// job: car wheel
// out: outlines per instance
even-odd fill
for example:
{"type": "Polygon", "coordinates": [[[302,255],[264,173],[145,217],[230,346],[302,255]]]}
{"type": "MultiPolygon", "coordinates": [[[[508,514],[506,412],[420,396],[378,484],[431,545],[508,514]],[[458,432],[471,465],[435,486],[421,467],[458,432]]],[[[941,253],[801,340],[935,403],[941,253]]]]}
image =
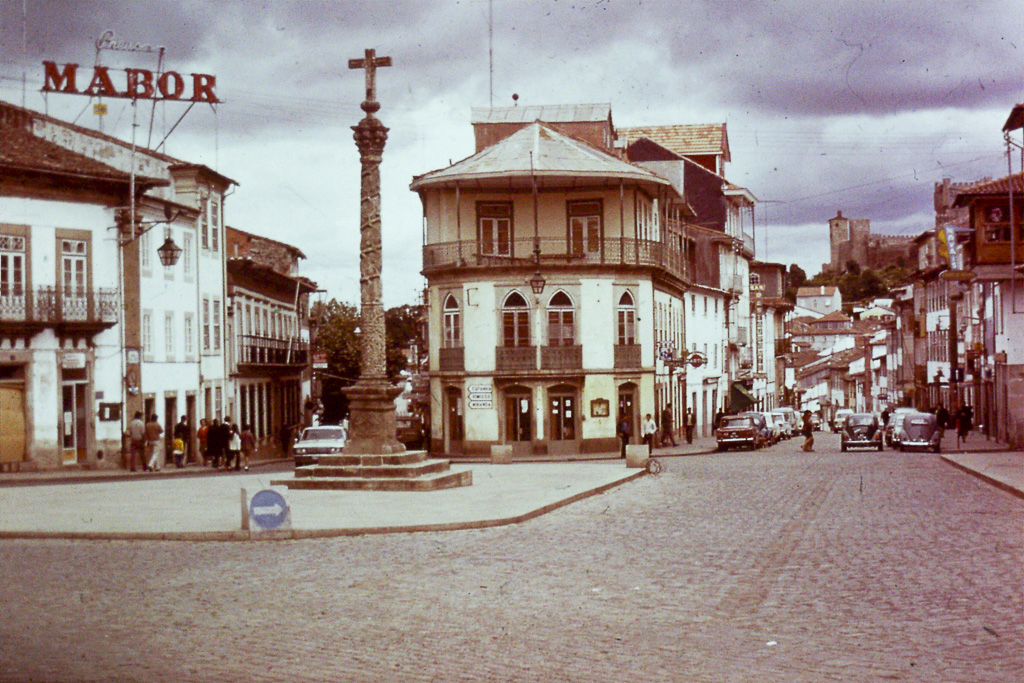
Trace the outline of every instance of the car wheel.
{"type": "Polygon", "coordinates": [[[883,447],[882,443],[879,443],[877,447],[878,452],[882,452],[883,451],[883,447]]]}
{"type": "Polygon", "coordinates": [[[841,446],[841,452],[845,452],[847,451],[847,447],[845,443],[842,443],[841,446]]]}

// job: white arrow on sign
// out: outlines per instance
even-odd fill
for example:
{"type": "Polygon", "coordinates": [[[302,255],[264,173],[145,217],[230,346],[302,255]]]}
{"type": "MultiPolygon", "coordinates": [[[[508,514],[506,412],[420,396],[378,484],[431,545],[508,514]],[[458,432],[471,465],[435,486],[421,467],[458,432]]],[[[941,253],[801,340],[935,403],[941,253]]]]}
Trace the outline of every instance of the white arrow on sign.
{"type": "Polygon", "coordinates": [[[278,516],[285,511],[285,508],[278,504],[274,504],[269,506],[254,506],[252,509],[252,513],[257,516],[270,515],[278,516]]]}

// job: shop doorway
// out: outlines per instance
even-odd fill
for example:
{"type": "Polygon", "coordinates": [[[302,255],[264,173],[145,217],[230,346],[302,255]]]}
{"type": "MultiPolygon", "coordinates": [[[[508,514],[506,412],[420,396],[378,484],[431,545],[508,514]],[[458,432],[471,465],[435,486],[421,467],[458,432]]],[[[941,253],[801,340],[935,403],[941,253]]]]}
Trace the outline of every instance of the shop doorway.
{"type": "Polygon", "coordinates": [[[549,453],[555,454],[560,453],[577,451],[577,406],[576,391],[574,387],[565,384],[549,388],[548,395],[548,425],[549,453]]]}
{"type": "Polygon", "coordinates": [[[451,453],[457,450],[462,453],[462,444],[464,437],[463,403],[461,389],[450,387],[445,390],[445,422],[443,426],[444,444],[444,453],[451,453]]]}
{"type": "Polygon", "coordinates": [[[618,411],[616,423],[616,437],[618,437],[618,426],[625,418],[630,426],[630,443],[639,443],[639,421],[637,412],[638,408],[637,404],[638,388],[635,383],[630,382],[620,385],[618,393],[618,411]]]}
{"type": "Polygon", "coordinates": [[[512,387],[505,391],[505,440],[513,446],[513,455],[532,453],[533,430],[532,407],[532,393],[528,387],[512,387]]]}
{"type": "Polygon", "coordinates": [[[67,465],[86,461],[88,451],[87,412],[86,394],[87,382],[64,382],[61,389],[62,415],[62,463],[67,465]]]}

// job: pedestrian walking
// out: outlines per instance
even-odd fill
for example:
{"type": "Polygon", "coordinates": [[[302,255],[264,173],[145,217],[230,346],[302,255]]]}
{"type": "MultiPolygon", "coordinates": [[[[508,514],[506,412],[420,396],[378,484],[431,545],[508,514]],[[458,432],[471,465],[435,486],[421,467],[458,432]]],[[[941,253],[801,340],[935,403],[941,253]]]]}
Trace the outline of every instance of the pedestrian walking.
{"type": "Polygon", "coordinates": [[[959,449],[962,442],[965,443],[968,435],[972,428],[972,410],[967,406],[963,406],[958,410],[956,419],[957,435],[957,445],[959,449]]]}
{"type": "Polygon", "coordinates": [[[228,455],[225,464],[225,469],[231,469],[233,463],[235,471],[239,471],[241,466],[240,459],[242,444],[237,424],[232,423],[229,428],[228,447],[228,455]]]}
{"type": "Polygon", "coordinates": [[[255,438],[250,425],[244,424],[240,435],[241,443],[241,452],[244,459],[244,470],[249,471],[249,460],[255,449],[255,438]]]}
{"type": "Polygon", "coordinates": [[[626,458],[626,448],[630,440],[631,425],[627,417],[623,414],[618,425],[618,433],[621,444],[621,458],[626,458]]]}
{"type": "Polygon", "coordinates": [[[180,421],[175,426],[173,430],[173,438],[181,440],[183,445],[182,454],[182,464],[179,466],[176,460],[176,466],[183,467],[188,458],[184,457],[191,448],[191,429],[187,420],[187,416],[182,415],[180,421]]]}
{"type": "Polygon", "coordinates": [[[671,403],[667,403],[661,414],[661,426],[662,430],[661,441],[661,445],[664,446],[670,442],[672,446],[677,446],[675,438],[673,424],[674,423],[673,412],[671,403]]]}
{"type": "Polygon", "coordinates": [[[159,423],[157,416],[153,414],[146,425],[145,431],[147,446],[148,463],[144,469],[147,471],[160,471],[163,461],[163,449],[161,446],[161,437],[163,430],[159,423]]]}
{"type": "Polygon", "coordinates": [[[692,443],[696,422],[695,414],[692,407],[687,409],[687,411],[684,417],[685,423],[684,422],[686,440],[688,444],[692,444],[692,443]]]}
{"type": "Polygon", "coordinates": [[[805,438],[805,441],[803,445],[803,451],[808,452],[813,452],[814,437],[813,436],[813,423],[811,417],[811,411],[805,410],[803,417],[802,432],[805,438]]]}
{"type": "Polygon", "coordinates": [[[648,412],[641,427],[641,435],[643,443],[647,444],[649,456],[652,452],[654,438],[658,430],[657,425],[653,419],[652,415],[648,412]]]}
{"type": "Polygon", "coordinates": [[[129,465],[130,471],[136,471],[137,464],[146,469],[145,453],[146,433],[146,426],[143,420],[143,412],[137,411],[128,426],[127,432],[129,441],[129,465]]]}
{"type": "Polygon", "coordinates": [[[203,466],[207,466],[207,443],[209,428],[208,421],[203,417],[200,422],[200,426],[196,434],[199,445],[200,456],[198,463],[203,466]]]}
{"type": "Polygon", "coordinates": [[[222,456],[224,456],[227,444],[227,440],[224,435],[221,424],[218,418],[214,418],[212,423],[209,428],[206,439],[207,445],[207,452],[210,462],[210,466],[214,469],[219,468],[222,456]]]}

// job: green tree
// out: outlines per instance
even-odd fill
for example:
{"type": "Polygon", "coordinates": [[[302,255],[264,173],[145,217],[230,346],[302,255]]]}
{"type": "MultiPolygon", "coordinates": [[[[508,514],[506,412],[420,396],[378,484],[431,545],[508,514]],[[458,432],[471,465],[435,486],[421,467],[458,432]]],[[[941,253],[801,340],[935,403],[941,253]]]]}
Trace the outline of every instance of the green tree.
{"type": "MultiPolygon", "coordinates": [[[[355,306],[332,299],[327,303],[316,307],[311,314],[319,319],[315,345],[316,349],[327,353],[328,369],[320,373],[321,380],[321,401],[324,410],[321,421],[329,424],[338,423],[348,412],[348,401],[342,390],[358,381],[361,370],[361,346],[359,332],[360,316],[355,306]]],[[[409,339],[419,339],[419,325],[416,307],[402,306],[385,311],[385,337],[386,371],[388,378],[393,382],[397,381],[407,366],[406,356],[401,351],[411,343],[409,339]]]]}
{"type": "Polygon", "coordinates": [[[798,289],[806,284],[808,279],[806,273],[801,267],[796,264],[791,264],[787,274],[787,286],[784,294],[786,298],[795,303],[798,289]]]}

